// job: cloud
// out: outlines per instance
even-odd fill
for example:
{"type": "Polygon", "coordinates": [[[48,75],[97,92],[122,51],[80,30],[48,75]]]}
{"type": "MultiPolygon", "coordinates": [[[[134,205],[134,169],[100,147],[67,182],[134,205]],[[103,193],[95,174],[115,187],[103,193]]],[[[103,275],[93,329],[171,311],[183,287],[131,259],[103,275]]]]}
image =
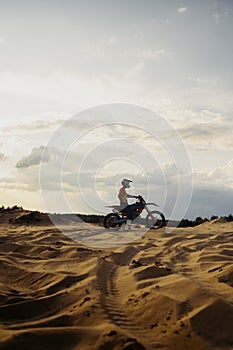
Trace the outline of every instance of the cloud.
{"type": "MultiPolygon", "coordinates": [[[[134,102],[138,101],[138,94],[142,95],[143,86],[138,86],[135,80],[142,79],[144,73],[144,62],[133,62],[131,65],[123,68],[118,72],[114,71],[105,73],[99,71],[92,74],[87,74],[80,72],[76,72],[56,71],[50,74],[43,79],[35,74],[33,75],[18,73],[11,71],[4,71],[0,72],[0,92],[15,98],[22,100],[26,99],[26,103],[30,100],[34,101],[41,106],[42,102],[50,103],[55,109],[58,104],[64,111],[64,106],[70,109],[70,105],[77,110],[88,108],[92,105],[97,105],[112,102],[134,102]]],[[[27,110],[28,106],[25,104],[24,110],[27,110]]]]}
{"type": "Polygon", "coordinates": [[[31,132],[35,131],[48,130],[49,130],[53,129],[62,123],[65,120],[58,118],[60,119],[42,120],[37,120],[33,122],[29,123],[24,123],[7,126],[3,127],[1,130],[5,133],[9,133],[17,131],[25,131],[27,134],[29,130],[31,132]]]}
{"type": "Polygon", "coordinates": [[[16,168],[11,172],[10,176],[1,177],[0,180],[0,187],[3,191],[8,190],[26,191],[25,192],[25,198],[28,196],[29,192],[35,192],[39,191],[40,187],[39,182],[39,174],[38,167],[30,167],[26,168],[16,168]]]}
{"type": "Polygon", "coordinates": [[[49,169],[46,173],[46,184],[47,188],[51,191],[55,191],[60,189],[60,184],[56,184],[55,178],[56,180],[59,173],[60,175],[58,166],[61,152],[57,149],[53,148],[48,149],[47,147],[41,146],[40,147],[32,148],[31,153],[27,156],[23,156],[17,163],[15,167],[8,176],[2,177],[0,179],[0,187],[4,189],[16,189],[25,191],[30,192],[36,192],[40,190],[40,182],[39,175],[41,162],[45,163],[49,161],[51,162],[49,169]]]}
{"type": "MultiPolygon", "coordinates": [[[[111,203],[117,200],[116,194],[122,178],[127,177],[132,178],[134,182],[131,187],[129,193],[140,194],[146,197],[151,201],[158,203],[168,218],[169,217],[175,205],[179,183],[182,176],[184,187],[189,183],[184,180],[189,174],[177,169],[176,165],[171,163],[163,163],[160,167],[156,165],[149,170],[146,167],[146,176],[141,172],[129,167],[124,167],[120,170],[114,167],[114,162],[105,167],[101,173],[94,173],[92,166],[83,168],[79,178],[78,174],[80,161],[82,160],[82,152],[78,154],[72,151],[63,164],[62,175],[59,168],[60,166],[61,155],[58,150],[46,149],[45,158],[51,162],[47,169],[45,166],[45,176],[43,180],[43,189],[50,193],[54,193],[55,198],[57,193],[62,189],[67,200],[72,202],[76,211],[80,211],[83,205],[83,200],[80,196],[80,190],[86,201],[92,204],[101,211],[104,207],[106,201],[111,203]],[[147,178],[149,181],[149,193],[147,193],[147,178]]],[[[195,170],[193,173],[193,180],[194,188],[191,203],[185,216],[191,218],[197,216],[226,215],[231,211],[231,205],[233,198],[233,184],[232,180],[233,164],[233,159],[226,166],[209,169],[195,170]]],[[[40,190],[39,173],[39,163],[41,155],[45,149],[44,145],[37,148],[33,148],[29,156],[22,157],[18,165],[9,177],[0,178],[0,187],[10,190],[15,189],[22,190],[28,192],[37,192],[40,190]]],[[[94,167],[98,165],[98,161],[103,165],[103,158],[96,160],[94,167]]],[[[84,208],[88,213],[88,205],[84,208]]]]}
{"type": "Polygon", "coordinates": [[[221,150],[230,151],[228,150],[233,150],[232,128],[232,124],[219,126],[215,125],[211,125],[211,123],[197,123],[192,126],[188,126],[177,129],[186,143],[192,146],[192,148],[196,149],[200,151],[221,150]],[[228,129],[229,126],[232,129],[228,129]]]}
{"type": "Polygon", "coordinates": [[[33,148],[29,156],[24,156],[17,162],[16,167],[17,168],[27,168],[38,165],[40,164],[42,155],[43,153],[43,161],[49,161],[50,157],[50,156],[46,148],[47,147],[42,146],[35,148],[33,148]]]}
{"type": "Polygon", "coordinates": [[[213,186],[226,188],[227,189],[232,189],[233,191],[233,181],[232,177],[233,169],[233,159],[232,158],[226,165],[221,167],[217,167],[213,169],[205,169],[197,171],[195,171],[194,175],[194,179],[196,186],[203,186],[203,185],[208,188],[208,189],[213,187],[213,186]]]}
{"type": "MultiPolygon", "coordinates": [[[[102,199],[115,202],[116,186],[122,177],[132,177],[135,181],[134,186],[136,192],[144,194],[147,187],[144,173],[126,166],[120,167],[115,166],[113,162],[99,171],[110,158],[114,160],[118,157],[125,157],[142,166],[150,180],[150,200],[159,203],[168,217],[174,207],[177,194],[178,177],[181,176],[184,181],[187,174],[181,172],[177,175],[177,170],[174,164],[170,164],[159,147],[159,142],[155,142],[153,137],[144,133],[143,128],[144,123],[142,119],[142,129],[115,124],[111,124],[96,128],[88,124],[88,120],[83,117],[76,123],[72,120],[67,122],[67,127],[61,131],[61,141],[72,131],[78,138],[81,126],[85,128],[91,127],[92,132],[84,135],[81,139],[82,143],[74,144],[67,154],[61,169],[61,159],[65,151],[63,142],[58,142],[56,146],[60,150],[55,150],[42,146],[32,148],[28,155],[24,156],[18,161],[14,170],[11,175],[0,179],[0,188],[5,189],[16,189],[34,192],[39,191],[40,187],[39,180],[39,165],[44,151],[44,162],[51,162],[45,166],[44,188],[52,193],[59,192],[63,187],[66,197],[77,195],[76,208],[82,201],[79,197],[79,190],[78,175],[80,165],[84,159],[81,171],[81,189],[84,194],[88,193],[90,200],[99,208],[104,206],[102,199]],[[151,150],[152,155],[156,154],[155,161],[148,157],[147,150],[151,150]],[[99,196],[95,195],[96,190],[93,186],[96,182],[99,196]],[[116,140],[116,135],[122,140],[116,140]],[[139,146],[135,146],[137,141],[139,146]],[[95,149],[99,150],[95,154],[95,149]]],[[[215,149],[225,149],[229,150],[229,146],[233,147],[231,134],[233,119],[228,115],[205,109],[177,109],[175,117],[176,127],[181,134],[186,144],[200,150],[213,150],[206,156],[210,157],[215,156],[215,149]]],[[[193,174],[194,178],[195,196],[191,208],[195,208],[195,215],[207,215],[207,205],[205,201],[198,206],[197,200],[200,196],[200,189],[216,193],[224,195],[229,188],[229,197],[232,190],[232,183],[233,161],[225,166],[210,169],[196,170],[193,174]]],[[[223,205],[222,210],[228,211],[228,204],[226,205],[224,196],[218,200],[223,205]]],[[[158,123],[152,124],[151,130],[155,127],[159,127],[158,123]]],[[[40,121],[32,127],[40,127],[40,121]]],[[[188,216],[193,214],[190,208],[188,216]]],[[[131,122],[129,117],[125,122],[131,122]]]]}
{"type": "Polygon", "coordinates": [[[177,108],[170,104],[161,106],[161,114],[168,118],[172,123],[181,136],[186,146],[191,146],[191,148],[202,151],[226,150],[225,151],[233,150],[233,140],[232,136],[233,122],[233,118],[230,113],[226,114],[221,112],[217,112],[213,110],[209,110],[205,108],[201,109],[181,108],[177,108]]]}
{"type": "Polygon", "coordinates": [[[180,7],[179,9],[178,7],[178,12],[181,13],[185,13],[187,11],[188,7],[180,7]]]}

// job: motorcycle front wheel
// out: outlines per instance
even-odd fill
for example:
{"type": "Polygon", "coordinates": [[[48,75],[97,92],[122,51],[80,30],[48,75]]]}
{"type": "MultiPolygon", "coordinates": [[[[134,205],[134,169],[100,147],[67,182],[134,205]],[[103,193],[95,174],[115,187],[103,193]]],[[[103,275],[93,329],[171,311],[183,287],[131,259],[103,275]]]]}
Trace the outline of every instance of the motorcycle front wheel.
{"type": "Polygon", "coordinates": [[[147,215],[146,219],[146,223],[149,228],[153,228],[157,229],[163,227],[165,224],[165,219],[164,214],[158,211],[151,211],[150,214],[147,215]]]}
{"type": "Polygon", "coordinates": [[[117,230],[119,230],[122,224],[121,218],[118,214],[114,213],[109,213],[111,214],[106,215],[104,219],[104,227],[108,229],[117,230]]]}

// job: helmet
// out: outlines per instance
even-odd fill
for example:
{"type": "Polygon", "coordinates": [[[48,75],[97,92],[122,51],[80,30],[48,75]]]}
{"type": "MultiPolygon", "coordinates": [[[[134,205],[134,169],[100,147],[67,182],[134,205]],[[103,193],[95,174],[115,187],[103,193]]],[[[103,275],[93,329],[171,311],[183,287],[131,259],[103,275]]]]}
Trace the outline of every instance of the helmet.
{"type": "Polygon", "coordinates": [[[121,183],[123,186],[123,187],[128,188],[130,187],[130,182],[133,182],[131,180],[127,179],[123,179],[121,183]]]}

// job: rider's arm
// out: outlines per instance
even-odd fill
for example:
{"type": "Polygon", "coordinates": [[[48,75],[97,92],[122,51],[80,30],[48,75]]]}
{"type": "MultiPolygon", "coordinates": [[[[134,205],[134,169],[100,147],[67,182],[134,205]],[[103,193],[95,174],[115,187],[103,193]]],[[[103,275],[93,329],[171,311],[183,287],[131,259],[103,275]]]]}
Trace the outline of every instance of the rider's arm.
{"type": "Polygon", "coordinates": [[[133,198],[138,197],[133,195],[128,194],[127,193],[127,198],[133,198]]]}

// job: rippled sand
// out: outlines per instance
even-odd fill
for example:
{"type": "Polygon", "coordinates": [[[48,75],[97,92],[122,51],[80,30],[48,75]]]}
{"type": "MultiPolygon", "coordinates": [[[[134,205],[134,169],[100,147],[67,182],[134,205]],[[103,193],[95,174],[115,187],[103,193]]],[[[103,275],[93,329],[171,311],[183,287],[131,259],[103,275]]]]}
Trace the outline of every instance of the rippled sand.
{"type": "Polygon", "coordinates": [[[233,349],[233,248],[233,222],[212,221],[194,228],[176,229],[170,233],[166,233],[165,229],[151,230],[141,236],[142,232],[135,230],[130,232],[131,236],[124,236],[125,232],[108,232],[94,226],[88,230],[81,225],[70,226],[67,230],[68,237],[46,221],[29,225],[8,224],[9,217],[1,213],[0,236],[0,277],[0,349],[8,350],[65,349],[115,350],[166,349],[204,349],[233,349]],[[86,246],[71,239],[77,232],[84,242],[93,246],[86,246]],[[108,240],[109,247],[101,248],[101,239],[108,240]],[[118,246],[122,239],[126,240],[124,246],[118,246]],[[137,239],[130,243],[131,238],[137,239]]]}

